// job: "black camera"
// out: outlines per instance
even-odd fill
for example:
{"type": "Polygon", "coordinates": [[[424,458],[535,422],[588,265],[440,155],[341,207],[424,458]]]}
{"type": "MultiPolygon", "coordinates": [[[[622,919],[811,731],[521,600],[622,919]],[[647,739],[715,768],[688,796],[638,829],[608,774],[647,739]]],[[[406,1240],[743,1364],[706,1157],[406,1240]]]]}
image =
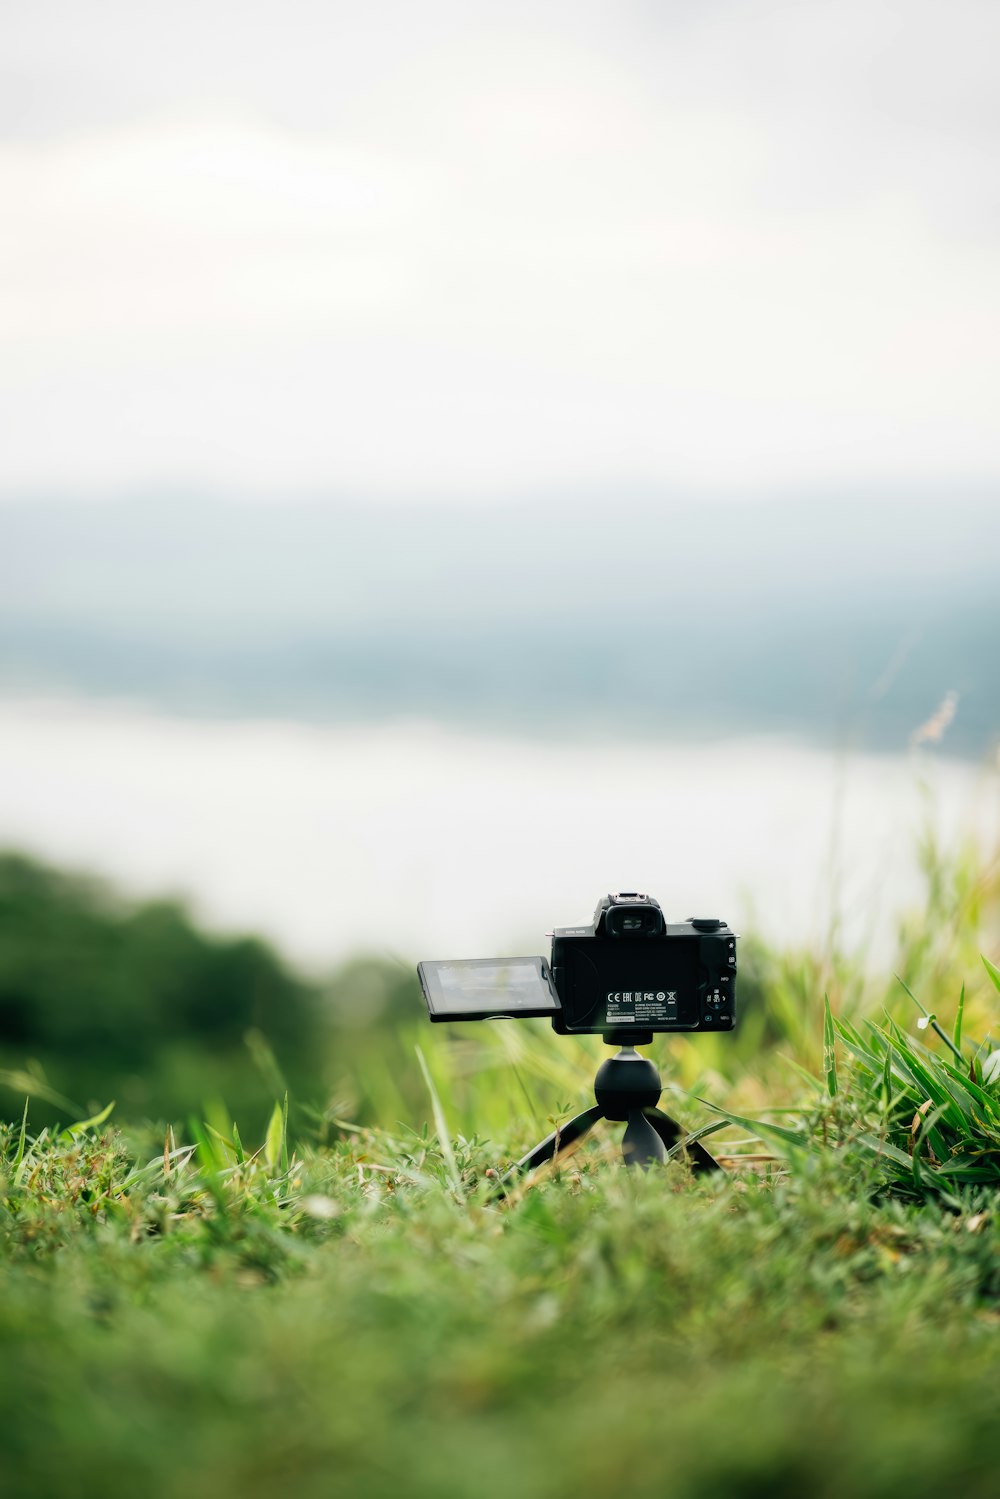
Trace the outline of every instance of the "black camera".
{"type": "Polygon", "coordinates": [[[539,957],[482,959],[419,963],[418,973],[432,1022],[537,1015],[550,1017],[555,1030],[561,1034],[612,1033],[618,1042],[662,1031],[730,1030],[735,1023],[736,935],[720,918],[692,918],[679,924],[666,924],[658,901],[635,891],[603,896],[589,925],[554,929],[550,960],[539,957]]]}

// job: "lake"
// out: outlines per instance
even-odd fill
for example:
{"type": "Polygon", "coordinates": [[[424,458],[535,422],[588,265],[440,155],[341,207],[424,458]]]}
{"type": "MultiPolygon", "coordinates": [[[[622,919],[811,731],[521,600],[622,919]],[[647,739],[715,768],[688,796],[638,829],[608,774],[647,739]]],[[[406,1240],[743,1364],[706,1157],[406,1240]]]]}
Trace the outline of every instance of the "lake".
{"type": "Polygon", "coordinates": [[[754,737],[705,743],[556,742],[462,732],[416,721],[347,727],[285,721],[184,718],[135,705],[62,696],[0,699],[0,841],[70,865],[97,869],[135,893],[183,892],[209,926],[261,930],[308,966],[323,966],[361,949],[414,958],[544,951],[547,928],[588,918],[598,897],[608,890],[635,888],[657,895],[670,919],[717,914],[772,941],[824,941],[836,921],[848,945],[888,957],[897,914],[921,895],[915,852],[921,828],[934,825],[947,847],[968,832],[995,849],[1000,831],[1000,779],[995,768],[923,756],[839,755],[787,739],[754,737]]]}

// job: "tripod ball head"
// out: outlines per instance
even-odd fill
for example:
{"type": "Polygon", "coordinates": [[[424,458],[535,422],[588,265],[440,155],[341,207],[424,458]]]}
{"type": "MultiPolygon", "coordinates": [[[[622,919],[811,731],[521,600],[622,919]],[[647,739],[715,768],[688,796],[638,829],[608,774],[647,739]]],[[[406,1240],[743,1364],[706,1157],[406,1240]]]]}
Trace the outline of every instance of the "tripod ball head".
{"type": "Polygon", "coordinates": [[[659,1074],[651,1060],[638,1054],[632,1047],[625,1046],[616,1055],[606,1058],[599,1068],[595,1080],[595,1097],[606,1118],[615,1121],[624,1121],[635,1111],[656,1107],[662,1090],[659,1074]]]}

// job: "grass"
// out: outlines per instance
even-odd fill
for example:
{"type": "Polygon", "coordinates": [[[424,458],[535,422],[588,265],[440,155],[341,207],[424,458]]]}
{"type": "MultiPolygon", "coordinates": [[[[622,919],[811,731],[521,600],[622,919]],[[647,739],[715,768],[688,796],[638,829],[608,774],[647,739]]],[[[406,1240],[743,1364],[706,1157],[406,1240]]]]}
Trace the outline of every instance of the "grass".
{"type": "MultiPolygon", "coordinates": [[[[357,1137],[282,1167],[272,1154],[222,1166],[228,1148],[182,1147],[136,1167],[116,1136],[94,1128],[30,1146],[8,1179],[3,1224],[5,1287],[0,1324],[5,1476],[12,1492],[38,1494],[266,1495],[277,1485],[296,1494],[595,1496],[626,1480],[633,1494],[932,1494],[961,1480],[970,1494],[993,1492],[987,1440],[996,1416],[992,1388],[1000,1279],[994,1221],[973,1203],[966,1215],[849,1195],[821,1168],[808,1181],[693,1183],[680,1173],[625,1174],[597,1155],[496,1209],[483,1205],[480,1184],[494,1157],[458,1140],[454,1162],[422,1138],[357,1137]],[[946,1402],[948,1420],[929,1418],[946,1402]]],[[[7,1170],[18,1153],[14,1130],[7,1141],[7,1170]]]]}
{"type": "Polygon", "coordinates": [[[81,1499],[254,1499],[275,1493],[426,1499],[592,1499],[623,1490],[638,1499],[936,1498],[959,1488],[969,1499],[995,1494],[996,1373],[1000,1335],[1000,1092],[989,1034],[998,1005],[996,972],[979,962],[978,946],[995,927],[997,877],[968,867],[932,890],[934,905],[885,980],[805,955],[755,956],[773,1006],[751,1017],[728,1053],[715,1036],[671,1047],[666,1106],[692,1127],[728,1120],[710,1143],[734,1163],[727,1177],[693,1179],[680,1162],[644,1173],[621,1170],[611,1127],[557,1170],[492,1204],[496,1175],[555,1118],[580,1105],[602,1047],[525,1025],[485,1027],[466,1038],[425,1026],[420,1038],[425,1127],[393,1126],[394,1078],[377,1078],[388,1128],[358,1128],[331,1105],[308,1140],[281,1099],[251,1147],[222,1110],[162,1133],[111,1127],[113,1115],[35,1131],[28,1113],[0,1127],[0,1494],[81,1499]]]}
{"type": "Polygon", "coordinates": [[[272,1493],[549,1499],[603,1495],[623,1486],[636,1496],[934,1495],[960,1484],[970,1496],[993,1494],[996,1344],[1000,1333],[1000,1243],[992,1195],[960,1188],[950,1205],[880,1197],[880,1176],[834,1150],[812,1152],[794,1173],[694,1181],[677,1165],[643,1174],[618,1168],[610,1144],[579,1155],[499,1208],[486,1199],[506,1154],[481,1142],[363,1131],[329,1146],[289,1153],[281,1108],[258,1152],[204,1130],[143,1160],[104,1122],[33,1139],[18,1123],[0,1136],[0,1322],[1,1492],[46,1496],[264,1496],[272,1493]]]}

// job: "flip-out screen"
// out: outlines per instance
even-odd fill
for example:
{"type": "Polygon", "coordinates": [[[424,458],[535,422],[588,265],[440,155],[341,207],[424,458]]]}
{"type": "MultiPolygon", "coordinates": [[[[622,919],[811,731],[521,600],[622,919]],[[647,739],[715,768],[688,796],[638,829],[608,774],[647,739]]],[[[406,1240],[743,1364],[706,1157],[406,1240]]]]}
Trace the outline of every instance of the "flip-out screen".
{"type": "Polygon", "coordinates": [[[541,956],[469,960],[428,961],[418,964],[418,975],[432,1021],[466,1020],[514,1016],[551,1016],[561,1008],[553,986],[548,963],[541,956]]]}

